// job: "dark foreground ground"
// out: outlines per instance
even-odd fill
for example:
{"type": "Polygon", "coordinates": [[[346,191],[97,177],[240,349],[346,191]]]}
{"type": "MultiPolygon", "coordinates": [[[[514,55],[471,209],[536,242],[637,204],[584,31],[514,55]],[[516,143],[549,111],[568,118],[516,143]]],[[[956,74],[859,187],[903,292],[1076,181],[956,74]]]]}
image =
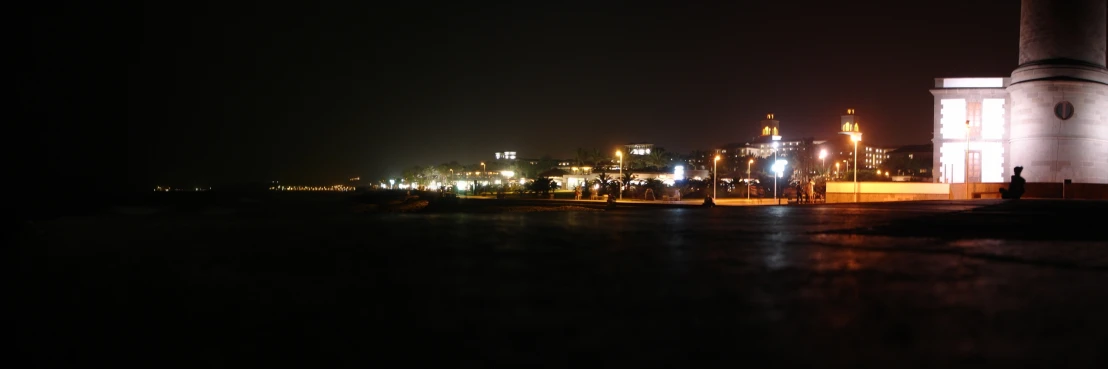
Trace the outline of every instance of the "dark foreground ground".
{"type": "Polygon", "coordinates": [[[357,214],[321,207],[282,212],[241,212],[232,207],[157,213],[129,210],[40,221],[17,232],[12,247],[16,288],[5,300],[16,307],[13,361],[41,367],[393,367],[785,367],[856,368],[1107,367],[1108,363],[1108,251],[1104,217],[1108,202],[1038,201],[982,201],[697,208],[626,208],[609,211],[410,213],[357,214]]]}

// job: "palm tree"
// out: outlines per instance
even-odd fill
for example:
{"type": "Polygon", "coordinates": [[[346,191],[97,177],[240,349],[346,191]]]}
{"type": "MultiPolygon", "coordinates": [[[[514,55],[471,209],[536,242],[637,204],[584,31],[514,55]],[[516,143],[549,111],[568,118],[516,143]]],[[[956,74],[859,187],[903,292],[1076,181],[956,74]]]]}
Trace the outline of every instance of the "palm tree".
{"type": "Polygon", "coordinates": [[[596,191],[598,196],[607,193],[608,185],[611,182],[613,182],[612,177],[605,172],[601,171],[598,175],[594,182],[598,185],[598,189],[596,191]]]}
{"type": "Polygon", "coordinates": [[[659,198],[664,194],[665,184],[661,180],[654,178],[645,179],[645,183],[642,187],[646,189],[651,189],[655,197],[655,198],[659,198]]]}
{"type": "Polygon", "coordinates": [[[596,180],[595,180],[598,184],[602,185],[606,184],[612,180],[612,177],[605,172],[601,171],[598,175],[596,180]]]}
{"type": "Polygon", "coordinates": [[[649,154],[644,158],[647,164],[646,166],[656,171],[661,170],[666,167],[669,161],[665,151],[661,149],[655,149],[649,154]]]}
{"type": "Polygon", "coordinates": [[[625,184],[629,183],[633,180],[638,177],[636,174],[632,173],[632,171],[628,170],[623,170],[623,175],[621,179],[623,184],[625,184]]]}
{"type": "Polygon", "coordinates": [[[425,167],[420,167],[419,178],[422,185],[429,185],[432,178],[434,178],[437,172],[435,166],[427,166],[425,167]]]}
{"type": "Polygon", "coordinates": [[[647,157],[640,155],[631,155],[623,160],[628,165],[624,170],[631,169],[645,169],[650,166],[647,157]]]}
{"type": "Polygon", "coordinates": [[[539,177],[530,183],[531,187],[531,190],[535,192],[536,194],[541,193],[542,196],[547,196],[552,191],[556,190],[558,186],[556,182],[552,178],[544,177],[539,177]]]}
{"type": "Polygon", "coordinates": [[[623,173],[620,184],[624,190],[630,190],[630,183],[633,179],[637,178],[637,175],[633,173],[629,170],[624,170],[623,173]]]}

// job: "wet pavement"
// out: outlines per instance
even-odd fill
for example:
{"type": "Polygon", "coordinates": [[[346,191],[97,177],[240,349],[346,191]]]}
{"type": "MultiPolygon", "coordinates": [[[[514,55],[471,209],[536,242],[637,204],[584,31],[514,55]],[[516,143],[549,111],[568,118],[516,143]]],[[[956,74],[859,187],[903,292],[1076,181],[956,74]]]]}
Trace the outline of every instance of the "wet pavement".
{"type": "Polygon", "coordinates": [[[16,242],[18,319],[19,351],[45,366],[158,363],[168,359],[184,366],[227,367],[275,363],[319,367],[375,366],[528,367],[690,367],[723,365],[746,367],[975,367],[1104,367],[1108,362],[1108,247],[1103,230],[1108,201],[982,200],[921,202],[701,208],[623,207],[611,211],[484,214],[419,214],[135,217],[131,216],[72,217],[43,223],[16,242]]]}

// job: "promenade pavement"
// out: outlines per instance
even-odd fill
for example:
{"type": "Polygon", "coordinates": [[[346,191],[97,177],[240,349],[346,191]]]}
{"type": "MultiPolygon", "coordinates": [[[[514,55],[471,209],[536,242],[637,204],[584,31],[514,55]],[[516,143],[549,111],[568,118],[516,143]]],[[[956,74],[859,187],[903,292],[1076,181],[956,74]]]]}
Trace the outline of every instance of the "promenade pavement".
{"type": "Polygon", "coordinates": [[[349,214],[261,216],[219,213],[172,216],[72,216],[46,221],[14,239],[9,250],[15,287],[9,295],[16,341],[11,361],[42,367],[182,366],[187,367],[635,367],[1003,368],[1020,367],[1089,368],[1108,367],[1108,244],[1103,230],[1108,201],[978,200],[814,205],[810,206],[618,207],[613,210],[508,213],[349,214]]]}

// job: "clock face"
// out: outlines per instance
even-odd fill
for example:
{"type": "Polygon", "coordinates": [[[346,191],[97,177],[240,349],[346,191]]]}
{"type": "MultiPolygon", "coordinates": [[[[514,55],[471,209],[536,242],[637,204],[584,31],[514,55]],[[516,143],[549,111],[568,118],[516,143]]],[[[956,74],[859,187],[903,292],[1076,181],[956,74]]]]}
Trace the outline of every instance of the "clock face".
{"type": "Polygon", "coordinates": [[[1072,117],[1074,113],[1074,107],[1070,102],[1066,101],[1061,101],[1055,105],[1054,110],[1055,116],[1062,120],[1066,120],[1072,117]]]}

